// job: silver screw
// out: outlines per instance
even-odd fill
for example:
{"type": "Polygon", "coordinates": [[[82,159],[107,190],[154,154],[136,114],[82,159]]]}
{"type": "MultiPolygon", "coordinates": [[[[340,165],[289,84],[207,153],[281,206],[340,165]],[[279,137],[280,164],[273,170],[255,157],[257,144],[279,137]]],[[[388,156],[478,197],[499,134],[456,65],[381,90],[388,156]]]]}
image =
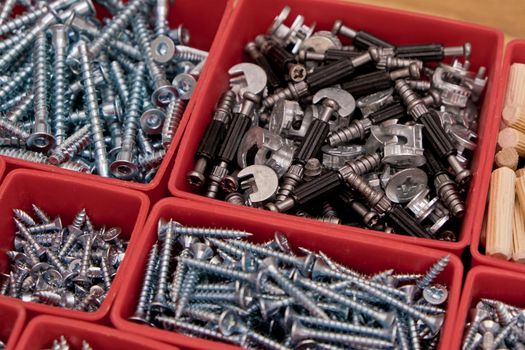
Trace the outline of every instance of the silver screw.
{"type": "Polygon", "coordinates": [[[132,90],[130,96],[128,105],[126,108],[127,119],[126,117],[123,133],[123,139],[121,149],[118,154],[115,161],[111,165],[111,171],[115,177],[126,179],[132,179],[137,175],[138,167],[133,161],[136,145],[135,143],[143,98],[143,91],[145,67],[143,63],[139,63],[135,71],[132,90]]]}
{"type": "Polygon", "coordinates": [[[93,71],[91,61],[88,55],[88,50],[85,42],[81,42],[79,46],[79,56],[81,64],[82,82],[85,90],[84,99],[87,111],[90,119],[91,129],[91,136],[93,141],[96,154],[96,161],[95,161],[98,174],[104,177],[109,177],[109,167],[103,133],[103,130],[99,114],[99,109],[96,89],[93,77],[93,71]]]}
{"type": "Polygon", "coordinates": [[[168,105],[166,116],[163,126],[162,133],[162,142],[165,149],[169,148],[172,142],[174,136],[177,130],[185,110],[187,102],[181,99],[173,99],[168,105]]]}
{"type": "Polygon", "coordinates": [[[137,307],[134,314],[130,319],[131,320],[143,323],[148,323],[147,308],[151,298],[153,294],[153,286],[155,283],[157,266],[158,264],[158,247],[155,243],[150,251],[146,267],[145,274],[138,302],[137,307]]]}
{"type": "Polygon", "coordinates": [[[66,100],[67,85],[66,66],[66,51],[69,45],[68,27],[62,24],[56,24],[50,27],[52,34],[52,41],[54,52],[54,59],[53,63],[54,71],[54,77],[53,88],[54,114],[53,118],[54,126],[54,134],[57,145],[61,145],[64,141],[66,137],[66,132],[65,121],[68,110],[66,100]]]}
{"type": "Polygon", "coordinates": [[[450,256],[446,255],[433,265],[423,277],[419,280],[417,282],[418,287],[422,290],[429,286],[438,275],[445,269],[448,264],[450,260],[450,256]]]}

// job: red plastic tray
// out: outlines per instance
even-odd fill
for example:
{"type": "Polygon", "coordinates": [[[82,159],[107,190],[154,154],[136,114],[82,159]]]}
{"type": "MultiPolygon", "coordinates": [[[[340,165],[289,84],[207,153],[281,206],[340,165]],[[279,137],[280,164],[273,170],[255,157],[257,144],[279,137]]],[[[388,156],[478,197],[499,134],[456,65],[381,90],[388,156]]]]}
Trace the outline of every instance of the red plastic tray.
{"type": "Polygon", "coordinates": [[[13,350],[18,339],[22,331],[26,318],[26,310],[20,305],[16,305],[4,300],[0,300],[0,340],[2,340],[6,346],[5,350],[13,350]]]}
{"type": "Polygon", "coordinates": [[[525,293],[523,288],[525,285],[525,276],[515,272],[507,271],[490,267],[481,266],[473,268],[469,271],[466,279],[457,316],[456,324],[454,328],[452,341],[450,349],[459,349],[463,340],[463,333],[466,322],[468,322],[468,313],[470,308],[474,308],[477,302],[482,298],[487,298],[496,299],[509,304],[520,307],[525,307],[525,293]]]}
{"type": "MultiPolygon", "coordinates": [[[[5,159],[8,171],[20,168],[25,168],[41,170],[49,172],[73,175],[79,179],[87,179],[94,180],[104,183],[113,184],[131,189],[139,190],[145,193],[153,200],[159,199],[167,195],[167,182],[180,141],[194,107],[195,102],[199,100],[200,90],[206,70],[205,68],[191,100],[187,107],[171,145],[155,177],[151,182],[146,184],[127,181],[111,178],[104,178],[100,176],[75,172],[49,165],[44,165],[25,161],[14,158],[0,156],[5,159]]],[[[169,13],[169,23],[175,26],[182,24],[190,30],[190,45],[206,50],[211,48],[221,20],[226,20],[230,11],[228,11],[227,0],[177,0],[169,13]]],[[[108,12],[103,9],[99,12],[99,16],[108,12]]]]}
{"type": "Polygon", "coordinates": [[[16,349],[23,350],[31,350],[50,349],[53,341],[63,335],[66,338],[73,349],[80,349],[83,339],[87,341],[93,349],[102,349],[125,350],[137,349],[150,350],[175,350],[179,349],[159,342],[106,327],[89,323],[48,316],[41,316],[34,319],[29,323],[18,344],[16,349]]]}
{"type": "MultiPolygon", "coordinates": [[[[479,144],[472,163],[473,180],[467,198],[467,211],[458,242],[448,242],[417,238],[399,235],[386,235],[380,232],[345,226],[322,223],[312,220],[286,215],[290,225],[301,227],[314,226],[326,230],[335,236],[342,237],[347,235],[372,236],[387,238],[391,241],[407,242],[429,247],[443,249],[459,255],[470,242],[475,210],[484,199],[489,175],[485,170],[485,155],[496,137],[497,125],[493,117],[496,98],[503,43],[503,35],[499,31],[478,25],[406,12],[358,4],[337,0],[277,0],[270,2],[239,0],[235,5],[234,12],[230,20],[221,27],[220,31],[224,32],[219,47],[214,52],[208,66],[210,78],[201,87],[203,92],[194,110],[181,144],[169,183],[169,190],[175,196],[227,207],[245,217],[250,217],[262,213],[254,209],[241,207],[195,194],[186,181],[186,174],[194,165],[194,155],[220,94],[228,88],[228,77],[227,70],[233,65],[248,59],[243,55],[243,46],[258,34],[266,32],[275,17],[285,5],[290,5],[292,9],[291,18],[298,14],[304,15],[307,23],[317,22],[316,30],[330,30],[335,20],[341,19],[348,25],[357,29],[365,29],[394,44],[427,43],[437,42],[446,45],[460,45],[468,40],[473,46],[472,69],[476,70],[481,65],[486,66],[489,79],[482,105],[480,116],[479,144]]],[[[271,219],[282,217],[287,214],[265,212],[264,216],[271,219]]]]}
{"type": "MultiPolygon", "coordinates": [[[[377,238],[353,235],[337,236],[313,226],[306,227],[290,225],[286,217],[278,216],[269,220],[261,216],[252,215],[241,217],[235,212],[226,207],[208,205],[183,199],[169,198],[160,201],[154,206],[139,240],[127,270],[126,293],[119,293],[111,313],[111,320],[116,327],[122,330],[178,345],[183,348],[196,349],[240,349],[234,346],[187,336],[131,322],[127,319],[133,315],[140,292],[146,262],[149,250],[157,238],[157,223],[159,218],[172,218],[185,225],[241,229],[253,233],[252,240],[258,243],[272,239],[275,231],[285,232],[293,248],[302,247],[316,251],[321,250],[338,261],[365,273],[373,273],[390,268],[404,272],[422,273],[438,259],[447,253],[422,247],[416,249],[412,246],[397,242],[386,242],[377,238]]],[[[446,316],[440,343],[441,349],[447,349],[455,318],[455,313],[458,305],[463,267],[461,261],[455,256],[451,256],[450,263],[440,277],[438,282],[449,286],[449,297],[446,316]]]]}
{"type": "Polygon", "coordinates": [[[502,260],[487,256],[480,252],[480,247],[481,233],[482,233],[486,207],[486,200],[490,183],[490,175],[493,168],[493,161],[496,150],[497,136],[501,120],[510,67],[514,63],[525,63],[525,40],[514,40],[507,45],[502,70],[498,82],[498,91],[496,103],[496,107],[493,119],[495,124],[492,133],[495,136],[490,138],[488,147],[485,156],[487,170],[484,172],[488,178],[481,191],[481,199],[477,208],[476,217],[472,228],[473,232],[472,239],[472,243],[470,247],[471,254],[473,258],[473,266],[482,265],[487,265],[509,270],[514,270],[520,272],[525,273],[525,265],[509,261],[502,260]]]}
{"type": "Polygon", "coordinates": [[[108,185],[93,181],[81,180],[75,177],[29,170],[16,170],[8,175],[0,188],[0,225],[2,232],[0,236],[0,272],[9,272],[10,266],[6,253],[13,248],[13,241],[16,229],[13,220],[12,208],[17,208],[30,212],[33,203],[40,207],[51,216],[60,216],[64,223],[71,223],[74,217],[82,208],[86,208],[87,212],[95,226],[105,225],[109,227],[117,226],[122,228],[122,235],[130,240],[128,250],[104,302],[96,312],[86,312],[76,311],[35,303],[27,303],[20,300],[5,296],[0,296],[0,301],[5,301],[14,305],[23,305],[27,310],[30,317],[40,314],[49,314],[95,322],[102,322],[109,312],[110,308],[117,293],[125,281],[127,267],[134,254],[134,243],[139,237],[147,216],[149,208],[149,199],[145,194],[127,189],[108,185]]]}

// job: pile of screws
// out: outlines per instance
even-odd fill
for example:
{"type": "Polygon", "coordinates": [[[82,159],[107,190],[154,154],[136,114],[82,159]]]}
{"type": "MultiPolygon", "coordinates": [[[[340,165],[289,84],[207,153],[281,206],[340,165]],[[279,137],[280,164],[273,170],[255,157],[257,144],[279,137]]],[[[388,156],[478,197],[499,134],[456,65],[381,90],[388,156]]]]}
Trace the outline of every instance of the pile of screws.
{"type": "Polygon", "coordinates": [[[475,309],[471,310],[471,322],[467,324],[467,328],[462,347],[463,350],[486,349],[523,349],[525,346],[525,310],[511,305],[506,304],[500,301],[491,299],[482,299],[476,305],[475,309]]]}
{"type": "Polygon", "coordinates": [[[268,349],[341,349],[346,348],[401,349],[436,349],[444,317],[448,291],[445,286],[433,282],[448,264],[450,257],[445,256],[432,266],[426,274],[399,274],[390,269],[370,276],[366,276],[335,262],[322,252],[316,253],[300,247],[303,256],[293,254],[285,235],[275,233],[275,239],[262,244],[254,244],[240,239],[251,235],[242,231],[189,227],[161,219],[158,226],[158,241],[153,245],[148,258],[141,292],[135,314],[130,319],[142,323],[195,336],[237,344],[247,348],[268,349]]]}
{"type": "Polygon", "coordinates": [[[97,231],[83,208],[76,216],[70,226],[63,227],[60,216],[53,220],[38,206],[33,205],[36,221],[27,213],[19,209],[13,209],[17,230],[14,242],[14,250],[6,252],[12,264],[10,273],[0,275],[0,294],[21,299],[26,302],[33,302],[82,311],[93,312],[99,308],[111,286],[112,281],[123,258],[127,247],[127,242],[120,238],[121,229],[117,227],[107,229],[103,226],[97,231]]]}
{"type": "MultiPolygon", "coordinates": [[[[37,6],[24,1],[27,11],[12,19],[0,18],[0,114],[0,155],[8,156],[102,176],[147,183],[153,179],[172,141],[208,53],[188,46],[189,34],[185,28],[170,29],[167,24],[168,7],[165,0],[130,0],[125,5],[120,1],[98,1],[113,14],[112,19],[101,22],[95,18],[96,13],[91,0],[55,0],[48,3],[40,1],[37,6]],[[155,30],[150,29],[150,17],[155,30]]],[[[10,1],[3,6],[2,15],[9,16],[10,1]]]]}
{"type": "MultiPolygon", "coordinates": [[[[64,336],[62,336],[58,339],[54,339],[51,350],[73,350],[73,349],[64,336]]],[[[89,344],[87,341],[83,340],[81,350],[93,350],[93,349],[89,344]]]]}
{"type": "Polygon", "coordinates": [[[266,35],[260,35],[246,45],[245,52],[255,63],[241,63],[231,68],[230,90],[222,95],[197,151],[195,168],[187,174],[188,183],[208,197],[222,199],[231,203],[290,213],[332,223],[358,225],[373,229],[441,240],[457,240],[456,231],[465,212],[464,194],[470,181],[469,160],[475,148],[478,111],[477,104],[486,84],[485,66],[476,73],[469,71],[471,46],[445,47],[439,44],[394,46],[364,31],[354,31],[336,20],[332,32],[314,30],[314,26],[305,25],[303,16],[298,16],[290,28],[284,24],[290,10],[287,6],[273,23],[266,35]],[[354,46],[342,46],[341,37],[351,37],[354,46]],[[456,57],[451,65],[442,62],[446,57],[456,57]]]}

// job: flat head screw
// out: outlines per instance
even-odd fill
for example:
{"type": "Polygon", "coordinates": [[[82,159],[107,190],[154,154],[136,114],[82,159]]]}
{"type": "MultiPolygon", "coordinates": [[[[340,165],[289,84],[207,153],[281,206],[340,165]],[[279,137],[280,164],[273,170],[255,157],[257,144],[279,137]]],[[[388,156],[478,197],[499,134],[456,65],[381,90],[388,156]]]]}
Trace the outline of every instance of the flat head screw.
{"type": "Polygon", "coordinates": [[[148,314],[147,310],[150,306],[149,305],[149,301],[153,292],[153,287],[156,281],[156,277],[158,268],[158,246],[156,242],[151,249],[149,255],[147,262],[146,269],[142,286],[138,302],[137,307],[132,317],[129,318],[130,320],[142,323],[149,323],[148,314]]]}

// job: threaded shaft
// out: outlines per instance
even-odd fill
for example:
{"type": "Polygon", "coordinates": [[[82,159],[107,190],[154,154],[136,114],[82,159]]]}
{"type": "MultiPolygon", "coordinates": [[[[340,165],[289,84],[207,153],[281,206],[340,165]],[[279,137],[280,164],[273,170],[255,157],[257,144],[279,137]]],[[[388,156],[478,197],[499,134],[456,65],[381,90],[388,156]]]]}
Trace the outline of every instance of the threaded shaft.
{"type": "Polygon", "coordinates": [[[143,0],[132,0],[120,11],[115,15],[110,23],[102,29],[99,36],[90,44],[89,52],[92,57],[96,57],[107,45],[109,41],[118,36],[117,34],[126,27],[134,15],[138,13],[140,9],[145,12],[147,11],[149,3],[143,0]]]}
{"type": "Polygon", "coordinates": [[[210,263],[188,258],[176,257],[179,262],[183,262],[189,267],[196,268],[200,270],[207,271],[208,273],[228,278],[235,280],[244,281],[250,283],[254,283],[255,277],[253,274],[234,270],[215,265],[210,263]]]}
{"type": "Polygon", "coordinates": [[[47,12],[48,8],[44,6],[33,11],[28,11],[21,15],[1,25],[0,26],[0,36],[6,36],[4,35],[17,30],[17,29],[28,26],[36,22],[41,16],[47,12]]]}
{"type": "Polygon", "coordinates": [[[37,224],[36,223],[32,217],[27,213],[24,211],[20,209],[15,209],[17,208],[13,209],[14,216],[24,224],[29,226],[33,226],[37,224]]]}
{"type": "Polygon", "coordinates": [[[282,183],[276,196],[276,202],[283,201],[290,196],[291,192],[299,185],[303,176],[303,167],[299,165],[291,165],[287,172],[284,174],[282,183]]]}
{"type": "Polygon", "coordinates": [[[46,133],[50,133],[48,104],[49,100],[48,96],[49,88],[48,76],[49,74],[49,66],[47,52],[48,54],[48,44],[46,35],[44,32],[40,32],[36,37],[33,48],[33,59],[34,63],[33,80],[34,102],[34,112],[35,122],[33,126],[33,133],[38,133],[42,132],[46,133]]]}
{"type": "Polygon", "coordinates": [[[64,162],[59,165],[60,168],[78,172],[87,173],[91,173],[91,169],[89,165],[84,162],[80,160],[76,161],[68,161],[64,162]]]}
{"type": "Polygon", "coordinates": [[[401,98],[406,106],[407,106],[407,110],[412,117],[417,120],[421,115],[428,111],[426,107],[422,101],[419,97],[410,87],[404,79],[399,79],[395,81],[395,88],[401,98]]]}
{"type": "Polygon", "coordinates": [[[158,246],[156,242],[150,251],[149,256],[147,262],[145,274],[139,299],[135,313],[135,315],[145,315],[151,295],[153,291],[153,286],[155,282],[156,274],[158,263],[158,246]]]}
{"type": "Polygon", "coordinates": [[[45,304],[50,305],[58,306],[61,304],[62,296],[58,293],[50,291],[38,291],[34,293],[34,295],[38,301],[45,304]]]}
{"type": "Polygon", "coordinates": [[[157,291],[155,296],[154,301],[158,303],[165,304],[167,300],[168,284],[168,278],[171,266],[173,249],[175,242],[175,234],[173,230],[172,223],[170,222],[170,226],[167,230],[160,254],[159,261],[159,265],[158,272],[159,270],[157,285],[157,291]]]}
{"type": "Polygon", "coordinates": [[[175,317],[179,319],[188,304],[193,293],[196,285],[199,279],[199,271],[194,269],[190,269],[186,274],[184,279],[180,296],[175,311],[175,317]]]}
{"type": "Polygon", "coordinates": [[[167,149],[170,147],[171,143],[180,123],[186,107],[187,101],[181,99],[177,99],[171,101],[167,108],[166,117],[164,121],[162,133],[162,143],[164,148],[167,149]]]}
{"type": "Polygon", "coordinates": [[[82,78],[82,82],[85,90],[84,99],[85,107],[89,116],[91,128],[91,137],[94,145],[96,156],[95,160],[97,171],[100,176],[107,177],[109,176],[109,168],[102,125],[99,114],[99,108],[91,61],[88,55],[87,46],[85,42],[82,42],[78,45],[81,64],[82,78]]]}
{"type": "Polygon", "coordinates": [[[251,236],[252,234],[244,231],[236,230],[218,229],[212,228],[192,227],[180,226],[176,226],[174,229],[176,234],[181,235],[185,235],[194,237],[213,238],[218,238],[225,239],[229,238],[234,239],[239,238],[243,238],[251,236]]]}
{"type": "Polygon", "coordinates": [[[3,39],[0,43],[0,52],[3,52],[8,50],[12,48],[18,42],[21,40],[22,36],[26,35],[26,31],[22,31],[22,32],[15,34],[14,34],[7,38],[3,39]]]}
{"type": "Polygon", "coordinates": [[[125,42],[118,40],[112,40],[111,39],[110,44],[112,48],[120,53],[124,54],[135,60],[140,61],[142,60],[142,56],[140,50],[134,46],[125,42]]]}
{"type": "MultiPolygon", "coordinates": [[[[364,156],[356,160],[347,162],[344,168],[346,168],[350,171],[360,176],[369,173],[377,168],[381,163],[381,156],[377,153],[372,154],[364,156]]],[[[342,174],[346,172],[342,169],[339,170],[342,174]]]]}
{"type": "Polygon", "coordinates": [[[445,269],[448,264],[450,260],[450,256],[446,255],[433,265],[428,271],[421,279],[417,281],[417,286],[422,290],[429,286],[438,275],[445,269]]]}
{"type": "Polygon", "coordinates": [[[24,160],[42,164],[48,164],[48,158],[44,155],[40,153],[16,148],[0,148],[0,155],[24,160]]]}
{"type": "Polygon", "coordinates": [[[91,125],[86,125],[79,129],[64,141],[62,145],[54,149],[49,157],[49,162],[54,165],[57,165],[67,161],[77,154],[89,144],[90,140],[90,133],[91,125]]]}
{"type": "Polygon", "coordinates": [[[9,122],[16,123],[26,115],[27,115],[29,111],[33,105],[34,93],[30,93],[23,96],[23,97],[16,106],[15,106],[6,114],[6,118],[9,122]]]}
{"type": "Polygon", "coordinates": [[[119,62],[113,60],[110,65],[110,75],[113,84],[118,94],[123,105],[127,105],[129,94],[124,72],[119,62]]]}
{"type": "Polygon", "coordinates": [[[179,62],[183,61],[187,61],[198,62],[205,60],[208,56],[208,52],[191,47],[183,45],[176,45],[174,59],[179,62]]]}
{"type": "Polygon", "coordinates": [[[11,95],[13,91],[16,91],[19,87],[27,82],[32,80],[33,66],[33,61],[30,59],[25,63],[13,74],[11,79],[5,84],[0,87],[0,101],[4,101],[6,99],[11,95]]]}
{"type": "Polygon", "coordinates": [[[177,320],[176,318],[164,316],[156,316],[156,321],[160,323],[164,329],[172,330],[176,329],[188,332],[191,334],[200,336],[201,337],[208,337],[221,340],[228,342],[230,342],[233,340],[224,336],[216,331],[203,327],[181,321],[177,320]]]}
{"type": "Polygon", "coordinates": [[[6,0],[0,12],[0,26],[8,19],[16,3],[16,0],[6,0]]]}
{"type": "Polygon", "coordinates": [[[363,124],[362,120],[355,120],[347,127],[338,130],[330,134],[328,138],[328,141],[331,147],[335,147],[343,144],[352,142],[352,141],[364,138],[366,131],[363,124]]]}
{"type": "Polygon", "coordinates": [[[166,151],[165,149],[161,149],[159,150],[154,152],[154,153],[147,156],[146,157],[139,160],[138,165],[142,168],[147,171],[157,167],[159,166],[164,158],[166,151]]]}
{"type": "Polygon", "coordinates": [[[361,177],[355,173],[351,172],[344,178],[350,186],[355,190],[360,193],[363,197],[368,203],[371,208],[380,214],[383,214],[390,210],[391,204],[386,197],[384,193],[375,190],[361,177]]]}
{"type": "Polygon", "coordinates": [[[139,16],[134,19],[133,24],[133,30],[140,47],[141,51],[143,55],[143,59],[147,67],[150,76],[154,83],[156,88],[170,83],[166,79],[165,71],[161,68],[153,58],[153,54],[149,38],[151,37],[151,31],[147,28],[145,20],[143,16],[139,16]]]}
{"type": "MultiPolygon", "coordinates": [[[[186,267],[184,263],[178,262],[174,273],[170,291],[171,301],[173,302],[177,302],[182,287],[184,276],[186,272],[186,267]]],[[[186,248],[178,255],[184,258],[189,258],[191,255],[190,249],[186,248]]]]}
{"type": "Polygon", "coordinates": [[[466,211],[465,204],[458,191],[457,186],[454,181],[451,180],[447,174],[441,174],[436,177],[434,181],[438,196],[442,200],[445,205],[455,217],[462,217],[466,211]]]}
{"type": "Polygon", "coordinates": [[[0,119],[0,130],[4,132],[5,133],[17,138],[18,139],[22,142],[25,143],[27,139],[28,139],[30,135],[24,130],[15,124],[5,119],[0,119]]]}
{"type": "Polygon", "coordinates": [[[54,129],[54,133],[57,145],[61,145],[67,136],[65,123],[68,111],[67,96],[68,89],[67,84],[66,50],[68,46],[67,28],[62,25],[55,25],[53,35],[54,59],[53,63],[54,73],[53,95],[54,107],[53,123],[54,129]]]}
{"type": "Polygon", "coordinates": [[[0,105],[0,112],[5,112],[10,110],[14,108],[30,95],[31,95],[30,102],[30,106],[32,106],[33,97],[32,93],[31,93],[24,91],[15,96],[9,97],[11,98],[0,105]]]}
{"type": "Polygon", "coordinates": [[[127,117],[124,122],[121,150],[119,153],[119,159],[124,159],[120,157],[125,155],[124,160],[131,161],[136,148],[136,143],[137,131],[139,127],[139,121],[141,114],[143,102],[145,81],[145,68],[144,64],[140,63],[136,67],[133,84],[127,107],[126,106],[127,117]]]}

